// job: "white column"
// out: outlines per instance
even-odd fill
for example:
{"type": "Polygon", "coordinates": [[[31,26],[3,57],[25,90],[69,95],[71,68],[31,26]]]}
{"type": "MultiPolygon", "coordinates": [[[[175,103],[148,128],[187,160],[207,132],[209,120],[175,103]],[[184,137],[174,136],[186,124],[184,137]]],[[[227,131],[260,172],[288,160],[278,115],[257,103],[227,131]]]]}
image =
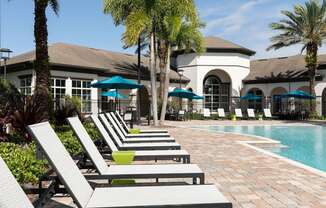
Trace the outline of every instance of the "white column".
{"type": "Polygon", "coordinates": [[[36,86],[36,74],[35,70],[32,71],[32,75],[31,90],[31,94],[33,94],[36,86]]]}
{"type": "Polygon", "coordinates": [[[72,96],[72,81],[70,77],[69,76],[66,80],[66,95],[71,96],[72,96]]]}
{"type": "MultiPolygon", "coordinates": [[[[91,110],[93,114],[97,114],[99,110],[100,95],[98,94],[99,92],[98,88],[91,88],[91,110]]],[[[97,81],[98,80],[93,80],[92,83],[96,83],[97,81]]]]}

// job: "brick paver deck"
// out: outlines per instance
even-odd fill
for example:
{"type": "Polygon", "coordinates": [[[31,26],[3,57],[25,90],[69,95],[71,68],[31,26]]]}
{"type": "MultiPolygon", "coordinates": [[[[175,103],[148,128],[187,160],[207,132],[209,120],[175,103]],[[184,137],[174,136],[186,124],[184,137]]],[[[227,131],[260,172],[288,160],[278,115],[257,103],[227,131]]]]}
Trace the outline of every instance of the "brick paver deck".
{"type": "MultiPolygon", "coordinates": [[[[281,159],[270,156],[240,144],[239,141],[254,140],[259,140],[255,138],[231,134],[214,133],[203,130],[196,130],[188,128],[181,128],[176,126],[207,124],[217,124],[216,122],[191,121],[193,122],[168,122],[167,124],[174,127],[169,128],[170,133],[191,155],[191,162],[199,165],[206,174],[206,182],[215,184],[232,203],[235,208],[250,208],[254,207],[269,208],[290,208],[298,207],[302,208],[311,207],[315,208],[326,207],[326,178],[305,169],[294,166],[281,159]]],[[[71,198],[59,198],[59,201],[67,204],[71,204],[71,198]]],[[[261,122],[253,121],[248,124],[263,124],[261,122]]],[[[223,121],[218,124],[228,124],[229,121],[223,121]]],[[[56,204],[56,206],[47,206],[50,207],[67,207],[56,204]]],[[[242,121],[237,124],[247,124],[249,123],[242,121]]],[[[268,124],[278,122],[269,121],[268,124]]]]}
{"type": "MultiPolygon", "coordinates": [[[[192,162],[198,164],[206,174],[207,182],[215,184],[229,200],[233,202],[234,207],[244,208],[259,207],[266,208],[273,207],[277,208],[306,207],[326,207],[326,178],[313,173],[307,170],[291,165],[285,161],[262,153],[238,143],[238,141],[253,140],[258,140],[252,137],[241,136],[232,134],[211,133],[207,131],[188,129],[172,128],[168,130],[191,155],[192,162]]],[[[255,124],[261,124],[261,122],[254,121],[248,123],[255,124]]],[[[183,125],[180,123],[170,123],[170,125],[183,125]]],[[[195,121],[188,124],[191,126],[199,121],[195,121]]],[[[210,122],[206,122],[206,124],[217,124],[210,122]]],[[[247,122],[237,122],[242,124],[247,122]]],[[[218,123],[227,123],[228,121],[218,123]]]]}

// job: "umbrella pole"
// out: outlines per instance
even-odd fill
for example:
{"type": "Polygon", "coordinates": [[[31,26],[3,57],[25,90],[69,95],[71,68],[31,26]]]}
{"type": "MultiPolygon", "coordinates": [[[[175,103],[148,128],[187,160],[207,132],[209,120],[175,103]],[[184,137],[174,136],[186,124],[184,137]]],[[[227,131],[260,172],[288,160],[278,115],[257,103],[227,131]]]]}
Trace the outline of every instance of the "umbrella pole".
{"type": "MultiPolygon", "coordinates": [[[[118,91],[116,88],[115,102],[115,110],[116,112],[119,108],[117,101],[117,95],[118,91]]],[[[119,112],[120,114],[120,111],[119,112]]]]}

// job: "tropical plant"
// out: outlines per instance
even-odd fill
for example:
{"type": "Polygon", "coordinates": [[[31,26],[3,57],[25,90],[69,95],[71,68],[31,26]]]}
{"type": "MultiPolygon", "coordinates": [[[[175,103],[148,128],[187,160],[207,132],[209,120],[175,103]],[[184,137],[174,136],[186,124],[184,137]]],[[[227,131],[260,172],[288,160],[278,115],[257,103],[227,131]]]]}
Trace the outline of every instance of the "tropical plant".
{"type": "MultiPolygon", "coordinates": [[[[104,12],[112,15],[114,21],[116,25],[123,24],[126,26],[126,30],[124,34],[123,39],[126,44],[131,46],[137,44],[141,34],[146,34],[149,44],[150,59],[151,85],[153,115],[154,125],[158,125],[157,102],[156,75],[156,61],[158,46],[159,44],[160,54],[162,55],[160,61],[160,68],[163,69],[163,66],[170,65],[169,58],[171,51],[171,46],[177,39],[177,35],[183,21],[190,22],[198,22],[198,17],[193,0],[182,0],[178,1],[170,0],[141,0],[135,1],[129,0],[125,1],[119,0],[105,0],[105,7],[104,12]]],[[[168,71],[164,70],[164,75],[169,74],[168,71]]],[[[165,80],[164,87],[168,85],[165,80]]],[[[161,83],[161,90],[163,87],[161,83]]],[[[188,41],[189,44],[192,41],[188,41]]]]}
{"type": "Polygon", "coordinates": [[[56,105],[56,108],[54,112],[54,122],[57,126],[60,125],[66,125],[67,123],[66,118],[76,116],[78,116],[82,121],[83,119],[81,112],[81,103],[80,98],[76,97],[74,97],[66,96],[59,100],[61,101],[56,105]]]}
{"type": "Polygon", "coordinates": [[[40,103],[42,102],[41,97],[37,97],[41,95],[39,94],[35,94],[34,96],[30,96],[24,97],[24,103],[21,104],[10,116],[12,126],[17,133],[19,134],[29,142],[31,141],[31,137],[28,133],[26,127],[33,124],[42,122],[43,121],[45,112],[43,110],[40,103]]]}
{"type": "Polygon", "coordinates": [[[160,4],[165,1],[161,0],[139,0],[135,1],[131,0],[105,0],[105,4],[104,13],[111,14],[116,25],[123,24],[126,26],[126,30],[123,36],[123,38],[127,46],[137,45],[138,41],[141,34],[145,34],[148,38],[149,42],[149,50],[150,54],[149,63],[151,86],[152,104],[153,117],[154,125],[158,125],[157,104],[156,76],[156,52],[155,48],[156,38],[156,29],[157,17],[160,9],[160,4]]]}
{"type": "MultiPolygon", "coordinates": [[[[305,60],[307,65],[310,83],[310,93],[315,95],[314,85],[315,87],[315,81],[316,71],[318,67],[318,48],[322,46],[322,42],[326,37],[326,1],[324,0],[321,2],[318,0],[309,0],[303,5],[295,5],[293,11],[288,11],[284,10],[281,12],[286,18],[281,20],[277,23],[273,23],[269,26],[273,29],[281,33],[271,38],[272,44],[267,50],[274,49],[276,50],[281,48],[286,47],[297,44],[302,44],[303,46],[301,50],[301,53],[306,50],[305,60]]],[[[314,105],[310,105],[310,112],[314,111],[313,106],[314,105]]]]}
{"type": "Polygon", "coordinates": [[[6,142],[2,142],[0,145],[0,155],[4,160],[15,177],[19,183],[28,183],[37,184],[39,178],[46,170],[46,165],[45,161],[39,160],[36,159],[35,150],[35,144],[26,145],[22,146],[17,144],[6,142]]]}
{"type": "Polygon", "coordinates": [[[188,51],[192,49],[198,53],[200,53],[203,51],[202,40],[202,35],[199,29],[204,26],[199,21],[196,11],[195,5],[190,0],[189,5],[192,8],[188,14],[178,14],[182,16],[176,16],[172,15],[166,18],[161,29],[164,30],[160,33],[161,37],[160,37],[162,44],[161,51],[163,51],[161,55],[162,61],[164,68],[164,81],[162,102],[162,106],[160,120],[160,124],[164,125],[165,118],[168,100],[168,93],[170,81],[170,77],[169,76],[170,72],[170,68],[171,46],[177,46],[179,50],[184,50],[188,51]],[[188,21],[184,19],[189,19],[188,21]]]}

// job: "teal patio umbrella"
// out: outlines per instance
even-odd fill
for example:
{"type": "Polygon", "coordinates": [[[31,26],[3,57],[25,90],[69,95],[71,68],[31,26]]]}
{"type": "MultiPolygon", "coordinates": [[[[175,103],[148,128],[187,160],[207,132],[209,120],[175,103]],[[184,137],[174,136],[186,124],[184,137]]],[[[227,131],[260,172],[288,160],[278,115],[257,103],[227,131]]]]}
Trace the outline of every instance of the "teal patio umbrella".
{"type": "MultiPolygon", "coordinates": [[[[184,98],[192,100],[197,100],[204,99],[204,97],[202,96],[200,96],[188,90],[178,88],[173,91],[168,93],[169,98],[170,97],[173,97],[184,98]]],[[[181,103],[180,101],[180,109],[182,108],[181,103]]]]}
{"type": "Polygon", "coordinates": [[[193,100],[202,100],[205,98],[202,96],[196,95],[191,98],[193,100]]]}
{"type": "Polygon", "coordinates": [[[115,98],[122,100],[123,99],[128,99],[128,96],[124,95],[120,93],[115,90],[111,90],[108,92],[104,92],[103,91],[102,96],[105,96],[115,98]]]}
{"type": "MultiPolygon", "coordinates": [[[[117,103],[118,97],[118,90],[121,89],[138,89],[143,87],[143,85],[139,84],[134,81],[129,80],[124,78],[120,76],[114,76],[111,78],[105,79],[92,84],[91,85],[92,87],[104,89],[114,89],[116,90],[115,103],[117,103]]],[[[115,105],[115,109],[117,106],[118,105],[115,105]]]]}
{"type": "Polygon", "coordinates": [[[298,91],[291,91],[280,96],[283,98],[291,98],[306,99],[316,99],[316,97],[312,95],[310,95],[310,94],[300,90],[296,90],[298,91]]]}
{"type": "Polygon", "coordinates": [[[255,101],[262,100],[262,96],[258,96],[251,93],[249,93],[244,96],[240,97],[241,100],[255,101]]]}
{"type": "Polygon", "coordinates": [[[91,86],[96,88],[100,88],[117,89],[138,89],[143,87],[143,85],[139,84],[134,81],[122,78],[121,76],[114,76],[111,78],[105,79],[92,84],[91,86]]]}
{"type": "Polygon", "coordinates": [[[177,97],[181,98],[192,99],[196,98],[197,95],[199,99],[199,96],[192,92],[188,90],[178,88],[173,91],[168,93],[168,96],[171,97],[177,97]]]}

